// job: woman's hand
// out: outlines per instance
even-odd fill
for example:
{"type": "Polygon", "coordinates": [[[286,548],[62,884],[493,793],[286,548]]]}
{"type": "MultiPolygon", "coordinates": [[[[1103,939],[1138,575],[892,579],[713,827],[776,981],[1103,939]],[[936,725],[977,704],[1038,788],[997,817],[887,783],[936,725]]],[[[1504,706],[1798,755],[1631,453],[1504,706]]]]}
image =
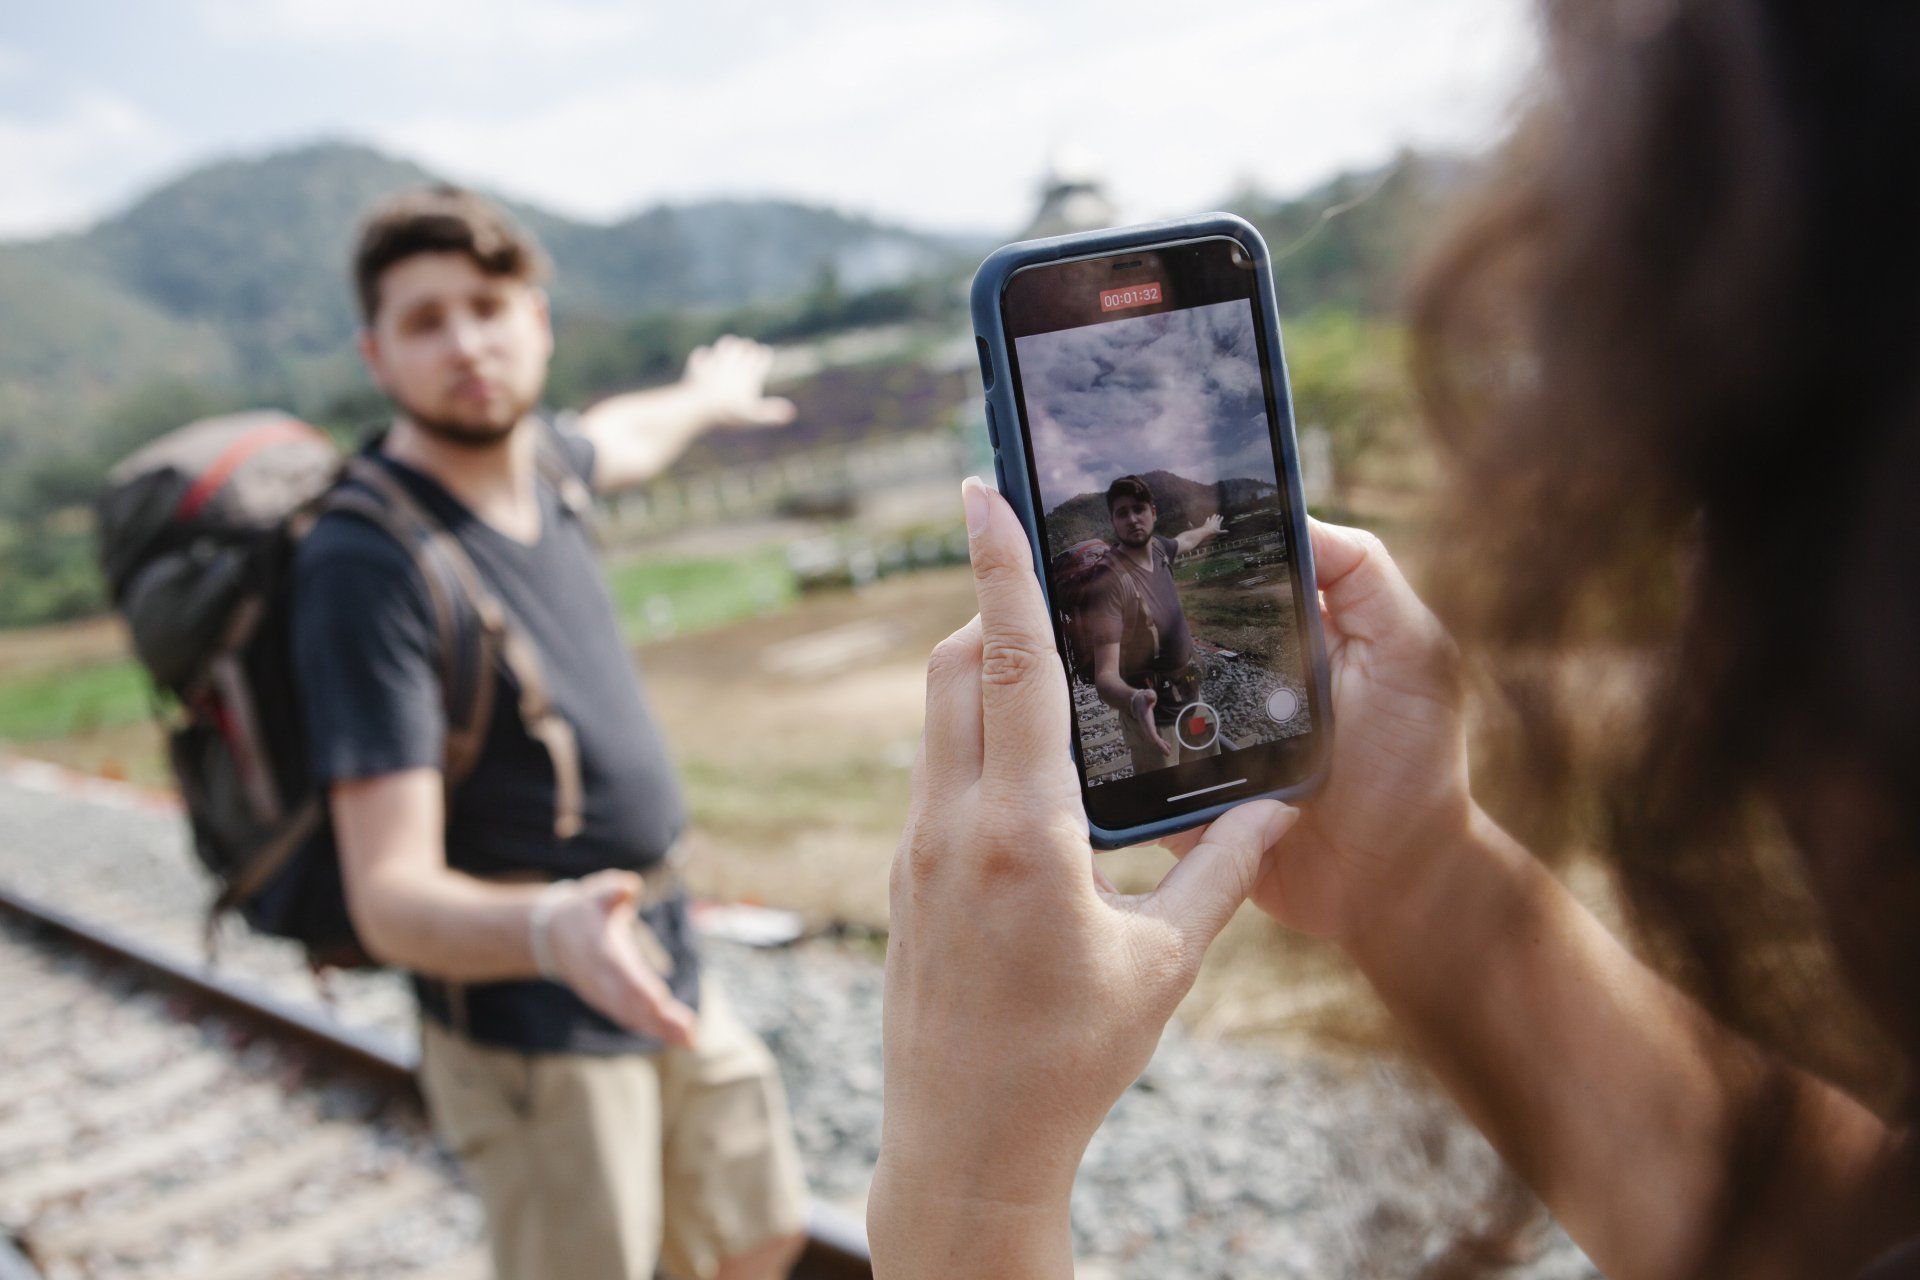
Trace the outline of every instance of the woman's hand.
{"type": "Polygon", "coordinates": [[[1419,908],[1436,872],[1467,836],[1477,817],[1469,791],[1459,651],[1438,620],[1419,600],[1378,538],[1367,532],[1313,521],[1311,533],[1331,668],[1334,726],[1331,765],[1324,788],[1302,807],[1302,818],[1267,864],[1253,896],[1260,908],[1292,927],[1352,946],[1392,928],[1396,911],[1419,908]]]}
{"type": "Polygon", "coordinates": [[[964,489],[980,615],[936,649],[929,668],[926,724],[907,826],[893,869],[886,993],[884,1128],[869,1216],[877,1272],[887,1277],[1071,1275],[1067,1206],[1075,1169],[1096,1127],[1145,1065],[1210,943],[1255,883],[1264,851],[1293,823],[1295,811],[1270,801],[1246,805],[1217,820],[1152,894],[1119,896],[1094,868],[1076,772],[1069,756],[1069,697],[1025,535],[1006,503],[974,479],[964,489]]]}

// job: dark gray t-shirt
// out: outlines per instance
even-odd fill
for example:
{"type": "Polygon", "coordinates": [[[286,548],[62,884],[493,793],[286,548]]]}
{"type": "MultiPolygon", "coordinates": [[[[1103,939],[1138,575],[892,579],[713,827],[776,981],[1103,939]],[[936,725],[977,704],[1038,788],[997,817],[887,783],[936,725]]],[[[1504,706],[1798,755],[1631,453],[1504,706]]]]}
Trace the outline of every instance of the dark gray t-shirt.
{"type": "Polygon", "coordinates": [[[1146,688],[1153,674],[1178,672],[1192,662],[1195,649],[1171,570],[1179,549],[1175,539],[1157,534],[1150,542],[1152,568],[1143,570],[1118,546],[1109,556],[1115,570],[1096,590],[1087,607],[1088,634],[1093,644],[1119,643],[1119,674],[1127,683],[1146,688]],[[1120,576],[1125,573],[1142,602],[1145,619],[1154,625],[1150,633],[1128,603],[1120,576]]]}
{"type": "MultiPolygon", "coordinates": [[[[517,713],[518,693],[504,669],[497,672],[493,713],[478,763],[450,798],[446,832],[448,865],[481,876],[573,877],[612,867],[645,871],[663,860],[685,826],[684,805],[662,735],[643,695],[585,528],[544,480],[539,486],[542,532],[535,544],[522,544],[482,521],[433,479],[382,455],[375,455],[458,540],[487,585],[537,649],[556,709],[573,728],[579,742],[583,789],[582,829],[569,840],[554,835],[554,772],[545,748],[529,736],[517,713]]],[[[350,512],[326,514],[301,545],[294,569],[294,660],[315,776],[320,786],[442,764],[446,721],[430,595],[409,553],[384,531],[350,512]]],[[[466,985],[459,992],[466,1032],[481,1041],[531,1051],[650,1052],[658,1043],[623,1031],[557,983],[524,981],[466,985]]],[[[645,917],[676,963],[671,986],[689,1004],[697,998],[697,966],[683,898],[648,909],[645,917]]],[[[457,1020],[445,984],[421,981],[422,1011],[445,1024],[457,1020]]],[[[592,447],[578,436],[561,437],[583,477],[591,473],[592,447]]]]}

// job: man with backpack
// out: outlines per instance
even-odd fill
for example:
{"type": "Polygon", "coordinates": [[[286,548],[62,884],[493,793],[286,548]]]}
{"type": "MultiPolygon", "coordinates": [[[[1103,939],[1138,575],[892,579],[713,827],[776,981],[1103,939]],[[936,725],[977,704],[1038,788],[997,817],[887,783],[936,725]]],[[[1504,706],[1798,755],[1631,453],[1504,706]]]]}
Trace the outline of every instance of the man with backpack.
{"type": "Polygon", "coordinates": [[[1135,474],[1113,480],[1105,495],[1113,536],[1098,555],[1099,571],[1091,575],[1075,609],[1070,643],[1085,650],[1094,688],[1102,700],[1117,711],[1136,774],[1219,752],[1217,720],[1202,719],[1190,732],[1177,721],[1181,713],[1202,701],[1202,681],[1192,638],[1172,573],[1174,559],[1211,541],[1225,530],[1219,514],[1174,537],[1156,534],[1157,506],[1147,481],[1135,474]]]}
{"type": "Polygon", "coordinates": [[[363,226],[354,260],[364,364],[397,410],[391,430],[353,461],[346,482],[299,543],[292,571],[292,655],[312,774],[325,790],[352,922],[370,956],[415,974],[423,1015],[422,1083],[437,1130],[463,1163],[484,1202],[499,1277],[648,1280],[657,1263],[684,1280],[784,1276],[800,1246],[805,1206],[798,1159],[774,1062],[700,969],[672,857],[686,814],[662,736],[645,702],[582,521],[581,490],[618,488],[654,475],[703,430],[788,422],[793,406],[763,394],[770,354],[738,338],[696,352],[678,384],[603,401],[565,431],[534,413],[552,348],[541,250],[501,209],[470,193],[443,186],[401,194],[375,209],[363,226]],[[487,641],[449,650],[448,630],[487,641]]]}

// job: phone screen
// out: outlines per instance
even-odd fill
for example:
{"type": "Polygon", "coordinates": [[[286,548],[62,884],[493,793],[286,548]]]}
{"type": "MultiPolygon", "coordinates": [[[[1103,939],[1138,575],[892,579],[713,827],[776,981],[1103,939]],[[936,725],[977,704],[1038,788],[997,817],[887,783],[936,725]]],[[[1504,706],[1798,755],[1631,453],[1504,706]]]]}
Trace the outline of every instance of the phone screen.
{"type": "Polygon", "coordinates": [[[1237,242],[1214,239],[1028,268],[1010,278],[1002,302],[1057,635],[1069,672],[1077,745],[1089,816],[1101,827],[1123,829],[1289,785],[1312,768],[1314,728],[1320,721],[1302,611],[1316,604],[1298,573],[1282,434],[1290,431],[1267,352],[1257,273],[1237,242]]]}

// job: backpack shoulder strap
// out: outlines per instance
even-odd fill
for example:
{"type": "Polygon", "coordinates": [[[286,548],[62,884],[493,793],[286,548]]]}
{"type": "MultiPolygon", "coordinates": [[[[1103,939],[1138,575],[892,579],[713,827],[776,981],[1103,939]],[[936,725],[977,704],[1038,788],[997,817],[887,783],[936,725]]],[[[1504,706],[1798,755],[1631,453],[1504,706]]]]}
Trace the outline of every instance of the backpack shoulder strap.
{"type": "Polygon", "coordinates": [[[1144,602],[1134,566],[1127,562],[1123,552],[1110,546],[1101,558],[1101,570],[1112,577],[1125,608],[1139,610],[1144,609],[1144,602]]]}
{"type": "Polygon", "coordinates": [[[429,514],[388,470],[370,458],[349,458],[342,473],[361,487],[335,486],[323,508],[352,512],[383,528],[406,548],[427,581],[442,644],[442,664],[448,697],[449,725],[444,772],[450,788],[469,776],[480,755],[492,709],[494,664],[503,664],[519,690],[518,711],[529,734],[547,750],[554,770],[556,793],[554,833],[563,840],[579,833],[583,809],[583,788],[577,739],[570,724],[558,713],[536,649],[491,592],[456,537],[429,514]],[[469,661],[463,661],[461,611],[468,615],[476,645],[469,661]]]}
{"type": "Polygon", "coordinates": [[[1115,578],[1124,613],[1129,620],[1145,628],[1155,651],[1159,649],[1159,630],[1149,610],[1137,576],[1137,569],[1130,563],[1124,562],[1124,553],[1110,547],[1104,558],[1105,569],[1115,578]]]}
{"type": "Polygon", "coordinates": [[[489,621],[489,606],[469,596],[440,538],[445,532],[378,464],[357,457],[346,462],[343,474],[357,485],[336,485],[321,502],[320,511],[340,511],[358,516],[386,532],[407,552],[427,589],[438,645],[440,672],[448,722],[443,772],[450,788],[465,780],[475,765],[492,708],[493,681],[488,677],[499,648],[497,629],[489,621]]]}

